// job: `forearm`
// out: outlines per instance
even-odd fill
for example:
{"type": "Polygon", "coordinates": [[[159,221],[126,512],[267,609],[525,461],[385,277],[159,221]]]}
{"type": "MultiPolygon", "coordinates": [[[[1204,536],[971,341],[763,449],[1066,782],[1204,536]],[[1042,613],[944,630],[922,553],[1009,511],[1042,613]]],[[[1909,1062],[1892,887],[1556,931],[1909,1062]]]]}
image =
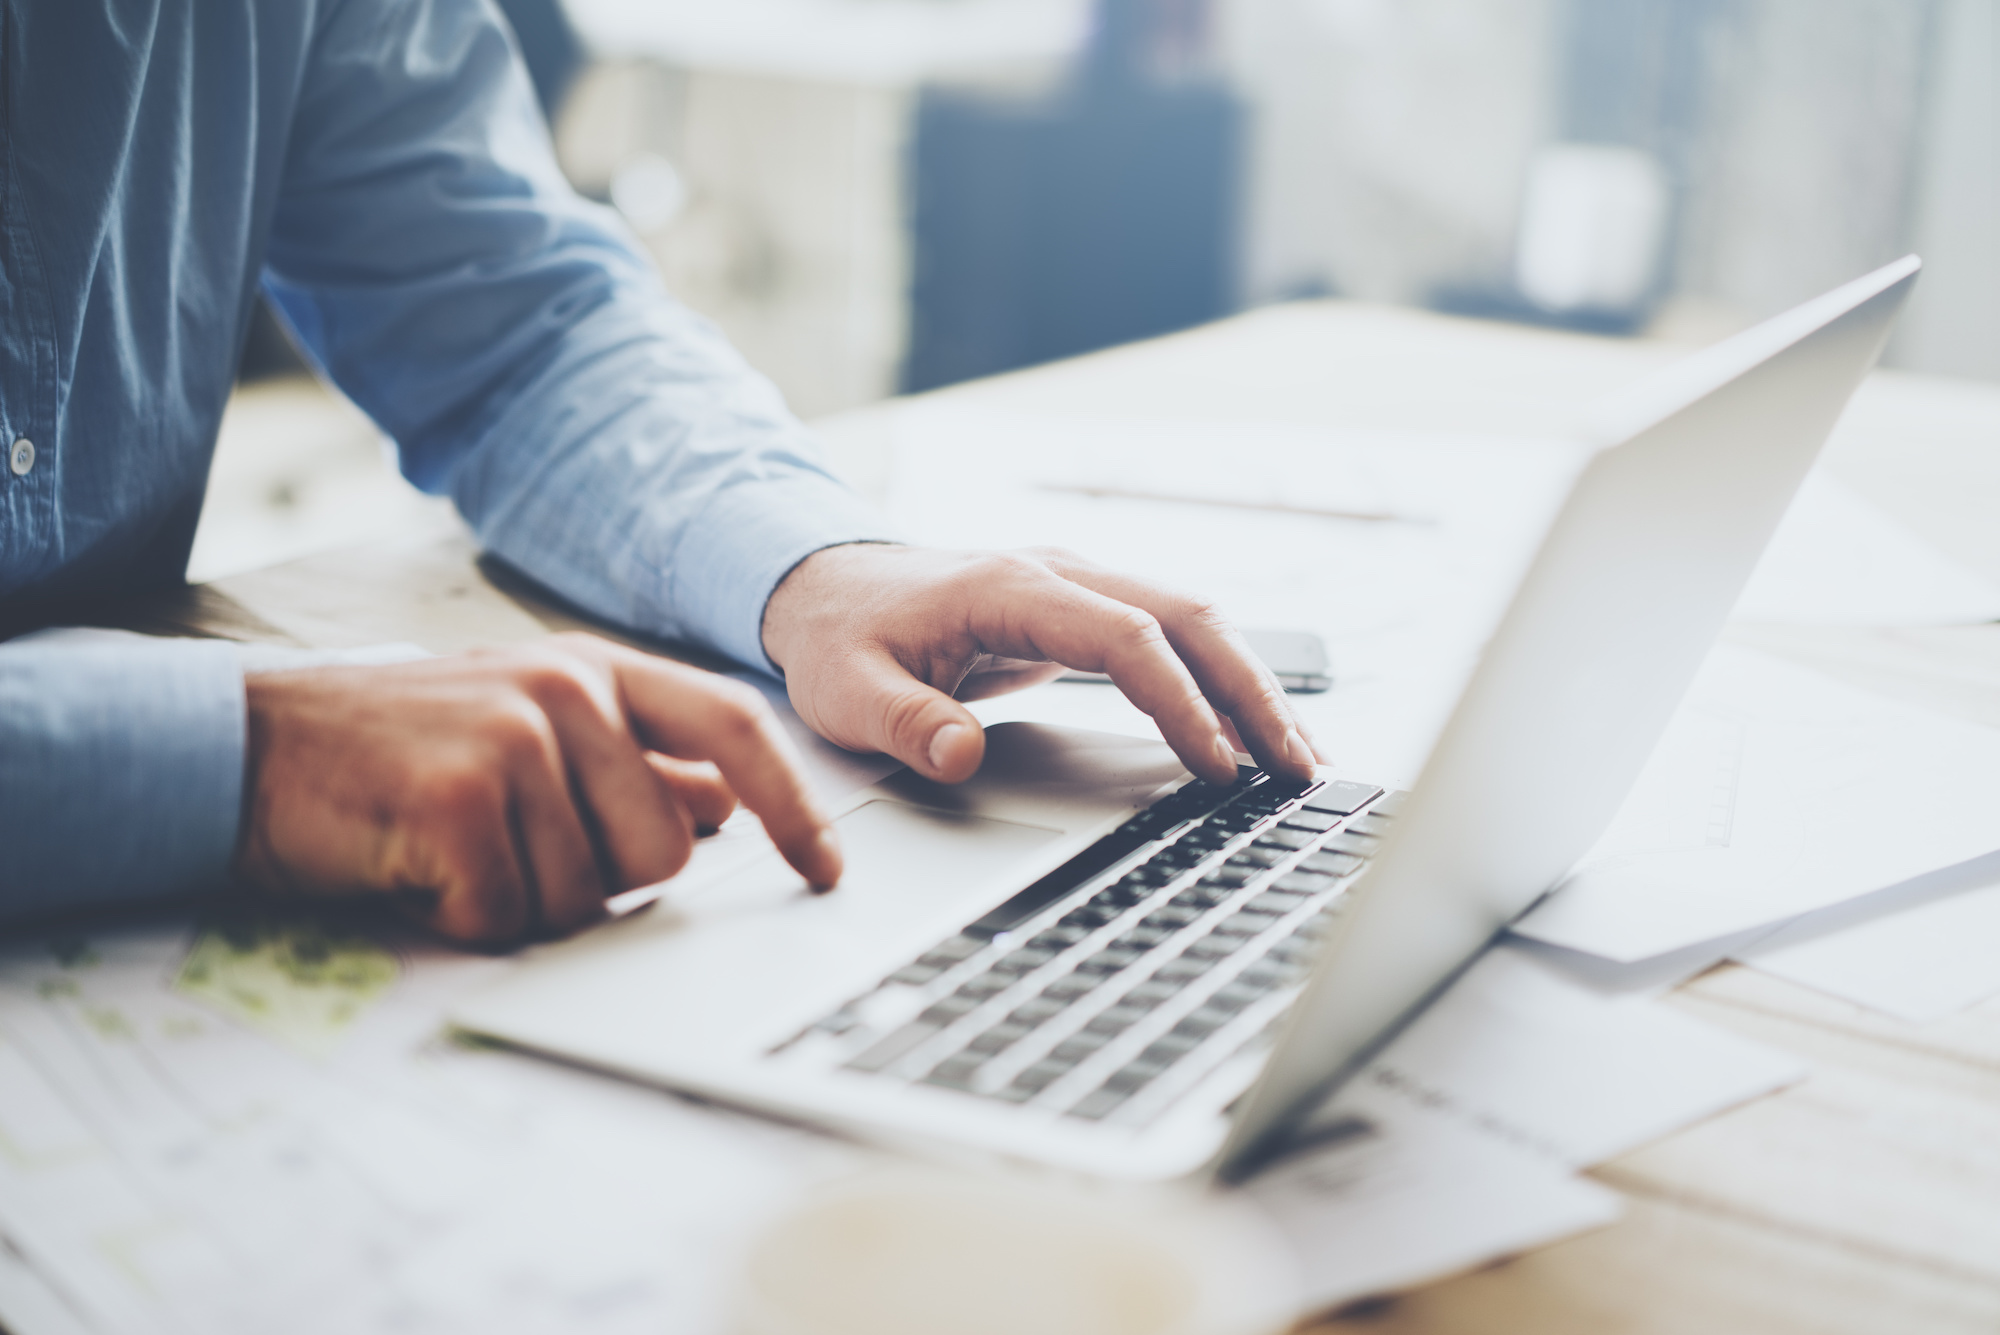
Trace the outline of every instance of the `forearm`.
{"type": "Polygon", "coordinates": [[[241,815],[245,715],[242,673],[235,649],[224,643],[118,635],[61,633],[0,643],[0,918],[147,899],[214,886],[227,875],[241,815]]]}

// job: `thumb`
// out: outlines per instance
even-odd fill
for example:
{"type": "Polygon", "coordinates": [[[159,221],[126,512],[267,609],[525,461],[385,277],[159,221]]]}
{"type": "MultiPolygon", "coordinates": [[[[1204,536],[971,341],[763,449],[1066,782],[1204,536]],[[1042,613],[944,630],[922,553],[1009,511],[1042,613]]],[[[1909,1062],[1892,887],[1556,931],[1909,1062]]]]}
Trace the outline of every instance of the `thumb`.
{"type": "Polygon", "coordinates": [[[828,725],[819,730],[845,746],[888,753],[930,779],[954,784],[972,776],[984,755],[984,731],[975,716],[957,701],[916,678],[889,654],[862,655],[848,664],[851,674],[838,695],[838,717],[814,721],[828,725]]]}

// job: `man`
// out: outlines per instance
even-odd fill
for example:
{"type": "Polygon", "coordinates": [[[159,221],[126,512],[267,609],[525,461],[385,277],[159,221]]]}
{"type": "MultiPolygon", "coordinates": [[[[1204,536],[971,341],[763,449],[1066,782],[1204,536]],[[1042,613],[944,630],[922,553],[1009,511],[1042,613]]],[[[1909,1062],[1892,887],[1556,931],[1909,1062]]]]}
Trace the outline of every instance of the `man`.
{"type": "MultiPolygon", "coordinates": [[[[487,548],[595,613],[783,673],[800,716],[843,747],[886,751],[935,779],[961,781],[978,767],[984,738],[959,700],[1027,684],[1068,666],[1107,670],[1198,774],[1225,778],[1238,739],[1266,766],[1301,774],[1314,755],[1280,690],[1229,628],[1201,604],[1062,553],[970,554],[900,547],[824,468],[800,426],[709,326],[668,299],[622,229],[562,183],[508,33],[482,0],[0,0],[0,573],[0,603],[49,615],[76,599],[180,580],[237,348],[260,280],[316,364],[396,440],[407,477],[452,496],[487,548]]],[[[234,877],[274,893],[388,893],[448,935],[482,942],[574,928],[601,914],[606,896],[677,872],[695,832],[744,801],[802,875],[830,887],[842,871],[837,843],[760,697],[740,684],[583,636],[529,648],[398,665],[245,674],[231,647],[183,640],[84,645],[29,638],[0,646],[0,911],[17,913],[170,894],[234,877]]]]}

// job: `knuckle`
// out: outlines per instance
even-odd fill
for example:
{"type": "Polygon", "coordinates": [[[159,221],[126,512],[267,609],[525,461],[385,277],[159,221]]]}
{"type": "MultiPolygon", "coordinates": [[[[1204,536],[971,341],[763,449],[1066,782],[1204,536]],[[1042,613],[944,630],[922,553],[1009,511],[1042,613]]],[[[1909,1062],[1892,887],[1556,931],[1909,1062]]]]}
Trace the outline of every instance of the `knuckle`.
{"type": "Polygon", "coordinates": [[[1127,605],[1115,613],[1112,628],[1118,638],[1136,645],[1143,645],[1164,639],[1159,620],[1145,609],[1127,605]]]}

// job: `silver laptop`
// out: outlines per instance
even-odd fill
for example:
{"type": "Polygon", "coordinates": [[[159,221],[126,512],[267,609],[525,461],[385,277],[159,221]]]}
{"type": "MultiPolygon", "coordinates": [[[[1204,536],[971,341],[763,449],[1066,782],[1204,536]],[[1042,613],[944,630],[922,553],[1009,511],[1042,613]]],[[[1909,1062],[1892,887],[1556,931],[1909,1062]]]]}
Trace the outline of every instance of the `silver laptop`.
{"type": "Polygon", "coordinates": [[[1305,1116],[1521,912],[1557,884],[1612,820],[1853,389],[1872,365],[1920,266],[1911,256],[1688,359],[1616,400],[1538,551],[1412,790],[1398,793],[1330,768],[1303,783],[1244,768],[1228,786],[1191,779],[1162,744],[1021,723],[991,728],[982,772],[954,788],[902,772],[854,797],[839,816],[849,873],[836,893],[815,898],[772,851],[675,883],[656,908],[537,952],[504,983],[459,1005],[453,1019],[468,1031],[632,1077],[893,1142],[984,1151],[1112,1177],[1165,1178],[1207,1169],[1239,1178],[1285,1150],[1305,1116]]]}

